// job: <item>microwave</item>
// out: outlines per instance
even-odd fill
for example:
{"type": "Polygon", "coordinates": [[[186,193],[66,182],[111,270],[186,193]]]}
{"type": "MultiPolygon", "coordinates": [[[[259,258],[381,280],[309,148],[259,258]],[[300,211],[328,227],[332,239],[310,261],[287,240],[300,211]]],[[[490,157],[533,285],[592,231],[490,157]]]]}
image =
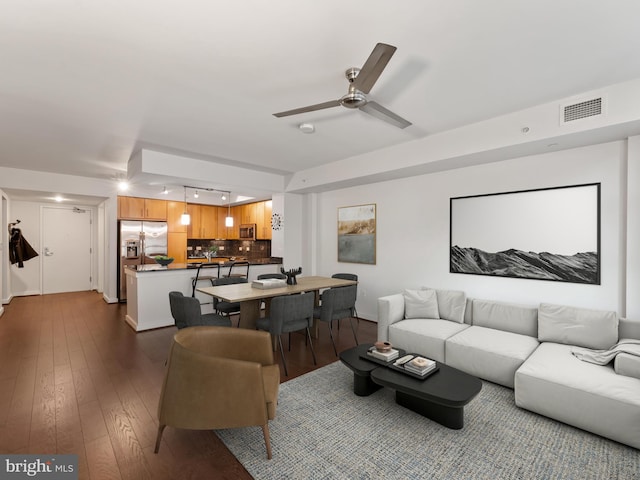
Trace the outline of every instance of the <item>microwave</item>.
{"type": "Polygon", "coordinates": [[[241,224],[239,227],[239,238],[245,240],[256,240],[256,224],[241,224]]]}

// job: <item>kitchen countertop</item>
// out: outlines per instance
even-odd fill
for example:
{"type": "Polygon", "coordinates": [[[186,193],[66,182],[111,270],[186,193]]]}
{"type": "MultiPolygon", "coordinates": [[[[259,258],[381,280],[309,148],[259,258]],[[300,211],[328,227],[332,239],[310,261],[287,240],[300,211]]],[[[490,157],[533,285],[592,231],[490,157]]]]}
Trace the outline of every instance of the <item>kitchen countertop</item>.
{"type": "MultiPolygon", "coordinates": [[[[165,267],[158,264],[132,265],[125,265],[125,268],[139,272],[160,271],[180,270],[189,269],[196,269],[201,264],[197,263],[178,263],[174,262],[165,267]]],[[[261,259],[248,260],[250,265],[273,265],[282,264],[282,260],[279,258],[265,258],[261,259]]],[[[227,267],[229,266],[234,262],[228,261],[218,262],[221,267],[227,267]]]]}

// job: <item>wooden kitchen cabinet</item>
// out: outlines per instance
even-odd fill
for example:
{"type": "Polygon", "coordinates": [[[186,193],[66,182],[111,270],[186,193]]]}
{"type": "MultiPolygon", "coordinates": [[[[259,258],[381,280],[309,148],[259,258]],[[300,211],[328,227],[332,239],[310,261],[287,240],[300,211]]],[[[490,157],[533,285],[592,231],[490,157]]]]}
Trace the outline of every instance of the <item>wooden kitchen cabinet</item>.
{"type": "Polygon", "coordinates": [[[145,219],[167,221],[167,204],[166,200],[148,199],[144,199],[145,209],[145,219]]]}
{"type": "Polygon", "coordinates": [[[118,196],[118,218],[123,219],[144,219],[145,205],[145,198],[118,196]]]}
{"type": "Polygon", "coordinates": [[[118,219],[125,219],[154,220],[167,221],[167,202],[164,200],[148,199],[136,197],[132,197],[118,196],[118,219]]]}
{"type": "Polygon", "coordinates": [[[239,220],[241,219],[240,206],[236,206],[229,209],[226,207],[219,207],[218,212],[218,230],[219,238],[224,239],[239,239],[239,220]],[[229,212],[234,220],[234,224],[233,227],[226,227],[226,218],[229,212]]]}
{"type": "Polygon", "coordinates": [[[233,227],[227,227],[228,239],[239,239],[239,226],[241,222],[242,216],[242,206],[235,206],[231,208],[231,216],[233,217],[234,221],[233,227]]]}
{"type": "Polygon", "coordinates": [[[200,235],[202,234],[201,217],[201,205],[188,203],[187,206],[187,212],[190,216],[190,223],[187,227],[187,237],[190,239],[199,239],[204,238],[200,235]]]}
{"type": "Polygon", "coordinates": [[[252,224],[257,223],[257,219],[256,212],[258,203],[252,203],[239,206],[240,220],[240,224],[252,224]]]}
{"type": "Polygon", "coordinates": [[[187,259],[187,232],[168,232],[167,243],[168,256],[174,258],[174,263],[186,263],[187,259]]]}
{"type": "MultiPolygon", "coordinates": [[[[167,201],[167,216],[168,232],[187,232],[187,226],[181,224],[181,217],[185,210],[185,203],[177,201],[167,201]]],[[[186,251],[186,244],[185,249],[186,251]]]]}
{"type": "Polygon", "coordinates": [[[271,239],[272,237],[271,219],[272,211],[272,203],[269,199],[269,201],[258,202],[256,205],[256,239],[271,239]]]}
{"type": "Polygon", "coordinates": [[[218,231],[218,207],[209,205],[200,205],[201,213],[201,238],[208,239],[214,239],[219,238],[218,231]]]}
{"type": "Polygon", "coordinates": [[[256,238],[262,240],[272,238],[271,220],[272,208],[272,201],[266,201],[232,207],[224,206],[218,206],[170,201],[118,196],[118,217],[122,219],[157,220],[167,220],[169,233],[186,233],[184,248],[179,247],[186,252],[186,239],[239,239],[239,224],[256,224],[256,238]],[[190,224],[186,226],[181,224],[181,217],[186,209],[190,216],[190,224]],[[229,211],[234,220],[234,227],[226,227],[225,221],[229,211]]]}
{"type": "Polygon", "coordinates": [[[195,204],[187,204],[187,211],[191,217],[190,224],[187,228],[187,235],[189,239],[213,239],[220,238],[218,224],[218,207],[209,205],[195,204]]]}
{"type": "Polygon", "coordinates": [[[227,216],[228,208],[226,207],[219,207],[217,212],[217,216],[218,222],[217,220],[218,238],[221,239],[225,239],[229,238],[228,235],[227,228],[225,224],[226,216],[227,216]]]}

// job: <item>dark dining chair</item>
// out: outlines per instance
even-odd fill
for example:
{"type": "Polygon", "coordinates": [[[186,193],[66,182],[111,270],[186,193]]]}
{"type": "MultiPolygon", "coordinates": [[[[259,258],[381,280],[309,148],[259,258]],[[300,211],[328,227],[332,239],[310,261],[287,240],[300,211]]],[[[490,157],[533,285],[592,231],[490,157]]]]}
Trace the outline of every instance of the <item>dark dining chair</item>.
{"type": "MultiPolygon", "coordinates": [[[[337,273],[332,275],[332,278],[348,280],[354,281],[358,282],[358,276],[357,274],[347,273],[337,273]]],[[[352,314],[352,317],[356,318],[359,323],[359,318],[357,314],[356,308],[354,303],[352,314]]],[[[357,285],[356,287],[356,299],[357,297],[357,285]]],[[[339,322],[338,325],[339,327],[339,322]]]]}
{"type": "MultiPolygon", "coordinates": [[[[276,336],[280,351],[286,377],[288,375],[288,371],[281,339],[281,334],[294,332],[302,330],[306,330],[307,341],[310,347],[315,366],[317,362],[309,330],[313,323],[313,317],[315,298],[315,292],[307,292],[307,293],[287,295],[275,297],[271,299],[270,310],[270,315],[257,320],[256,325],[259,330],[265,330],[276,336]]],[[[289,351],[291,348],[291,342],[289,337],[289,351]]]]}
{"type": "MultiPolygon", "coordinates": [[[[240,302],[229,302],[213,297],[213,309],[219,314],[227,316],[240,313],[240,302]]],[[[223,277],[211,280],[212,286],[216,286],[246,283],[248,282],[247,278],[239,277],[223,277]]]]}
{"type": "Polygon", "coordinates": [[[202,314],[200,302],[196,298],[190,297],[185,297],[180,291],[173,291],[169,293],[170,308],[172,316],[178,329],[195,326],[231,326],[231,320],[227,317],[214,313],[202,314]]]}
{"type": "MultiPolygon", "coordinates": [[[[257,280],[268,279],[277,279],[286,280],[287,276],[283,274],[279,273],[267,273],[263,274],[259,274],[256,278],[257,280]]],[[[267,304],[267,300],[262,300],[261,303],[261,308],[266,308],[267,304]]]]}
{"type": "Polygon", "coordinates": [[[356,344],[358,344],[356,333],[352,320],[353,313],[357,294],[356,285],[350,285],[348,286],[331,288],[323,292],[321,305],[314,308],[314,318],[329,323],[329,333],[336,356],[338,355],[331,327],[333,320],[340,320],[348,317],[356,344]]]}

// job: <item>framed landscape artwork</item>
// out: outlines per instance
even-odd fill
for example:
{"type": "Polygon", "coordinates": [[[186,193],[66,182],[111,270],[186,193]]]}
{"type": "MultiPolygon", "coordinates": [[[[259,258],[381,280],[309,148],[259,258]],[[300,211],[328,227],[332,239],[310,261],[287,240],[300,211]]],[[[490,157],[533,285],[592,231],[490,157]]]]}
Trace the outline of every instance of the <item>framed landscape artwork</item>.
{"type": "Polygon", "coordinates": [[[351,263],[376,264],[376,204],[368,204],[366,205],[343,207],[338,208],[338,261],[351,263]]]}
{"type": "Polygon", "coordinates": [[[600,285],[600,183],[589,184],[451,198],[450,203],[450,273],[458,273],[544,280],[600,285]]]}

